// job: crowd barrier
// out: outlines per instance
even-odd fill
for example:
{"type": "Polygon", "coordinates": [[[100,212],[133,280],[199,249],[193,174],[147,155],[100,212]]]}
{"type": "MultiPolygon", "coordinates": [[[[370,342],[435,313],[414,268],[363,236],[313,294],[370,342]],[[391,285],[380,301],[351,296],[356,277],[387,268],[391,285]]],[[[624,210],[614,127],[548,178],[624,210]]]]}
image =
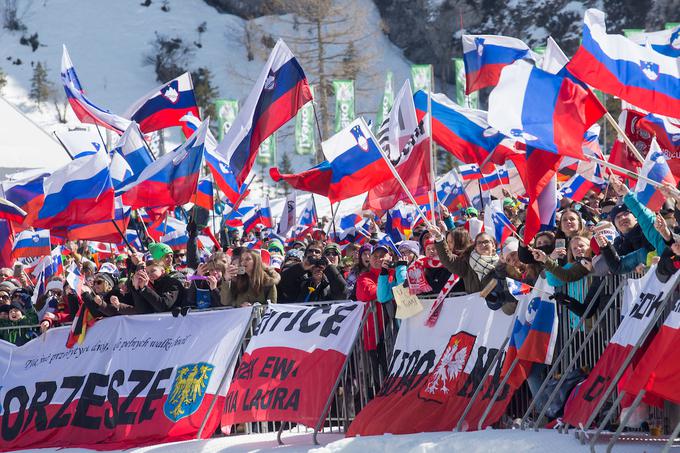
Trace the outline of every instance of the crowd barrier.
{"type": "MultiPolygon", "coordinates": [[[[579,368],[587,372],[593,368],[620,323],[624,289],[628,278],[639,278],[643,274],[628,274],[619,276],[608,276],[601,279],[594,298],[603,297],[607,301],[600,304],[599,310],[589,319],[575,318],[563,307],[558,308],[559,328],[553,363],[548,370],[538,393],[547,393],[548,397],[536,398],[531,393],[526,382],[516,391],[506,411],[506,416],[493,427],[498,428],[516,427],[537,430],[545,424],[547,407],[556,396],[565,378],[572,369],[579,368]],[[553,379],[558,380],[551,393],[547,391],[548,383],[553,379]]],[[[363,348],[365,329],[361,329],[338,379],[337,383],[327,402],[325,419],[317,427],[293,426],[285,422],[253,422],[238,424],[231,432],[235,434],[278,432],[279,443],[283,443],[282,433],[307,432],[312,433],[315,442],[318,433],[345,433],[357,413],[378,393],[381,384],[387,373],[398,330],[397,322],[384,315],[382,326],[378,326],[379,318],[373,315],[369,321],[374,323],[374,328],[383,332],[377,351],[370,353],[363,348]]],[[[652,428],[672,439],[677,436],[680,426],[674,418],[674,410],[667,406],[662,409],[651,408],[649,420],[652,428]]],[[[615,422],[619,416],[618,401],[620,396],[613,385],[608,398],[603,398],[599,413],[593,413],[591,422],[599,421],[601,431],[605,426],[604,422],[615,422]]],[[[555,290],[583,299],[594,284],[589,278],[555,290]]],[[[254,308],[251,324],[240,346],[241,355],[244,352],[266,307],[258,304],[254,308]]],[[[655,325],[659,327],[674,304],[670,303],[658,317],[655,325]]],[[[669,297],[676,301],[680,295],[677,284],[675,290],[669,297]]],[[[305,303],[322,306],[343,301],[305,303]]],[[[569,433],[569,426],[560,426],[560,432],[569,433]]],[[[379,305],[375,302],[370,305],[373,313],[379,305]]],[[[586,439],[582,430],[578,435],[584,443],[586,439]]],[[[494,367],[493,362],[488,365],[487,373],[494,367]]],[[[39,333],[39,325],[22,327],[35,328],[39,333]]],[[[495,400],[495,395],[487,407],[490,408],[495,400]]],[[[458,423],[459,430],[465,416],[458,423]]],[[[590,439],[592,448],[596,439],[590,439]]],[[[12,328],[3,326],[0,331],[12,328]]],[[[612,436],[612,444],[617,438],[612,436]]],[[[497,360],[502,359],[498,353],[497,360]]],[[[454,297],[461,294],[450,294],[454,297]]]]}

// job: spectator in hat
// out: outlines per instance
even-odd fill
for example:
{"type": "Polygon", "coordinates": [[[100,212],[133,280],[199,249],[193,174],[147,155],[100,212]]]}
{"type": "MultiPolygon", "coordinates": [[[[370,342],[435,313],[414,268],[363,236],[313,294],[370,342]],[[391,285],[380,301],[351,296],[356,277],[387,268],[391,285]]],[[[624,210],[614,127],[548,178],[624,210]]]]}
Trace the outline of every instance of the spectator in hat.
{"type": "MultiPolygon", "coordinates": [[[[143,266],[141,264],[128,282],[128,296],[134,307],[136,313],[142,314],[172,311],[175,308],[180,308],[185,297],[184,293],[185,289],[182,281],[166,273],[164,264],[161,264],[155,260],[143,266]]],[[[161,258],[169,255],[156,253],[161,258]]]]}
{"type": "Polygon", "coordinates": [[[376,295],[378,303],[385,304],[394,300],[392,289],[393,287],[404,284],[407,280],[407,267],[419,257],[419,246],[417,242],[408,240],[397,243],[397,249],[401,255],[396,262],[394,268],[392,279],[390,273],[392,260],[389,257],[383,260],[381,271],[377,281],[377,291],[376,295]]]}
{"type": "Polygon", "coordinates": [[[372,250],[372,244],[363,244],[356,252],[354,259],[354,264],[347,275],[346,281],[347,285],[346,290],[347,297],[351,300],[356,300],[356,283],[359,276],[370,269],[370,258],[372,250]]]}
{"type": "Polygon", "coordinates": [[[82,301],[94,317],[103,317],[114,316],[124,314],[134,314],[136,311],[134,306],[130,303],[125,303],[129,300],[119,289],[117,283],[117,278],[112,273],[106,272],[98,272],[94,277],[92,285],[92,290],[84,290],[82,296],[82,301]]]}
{"type": "Polygon", "coordinates": [[[37,314],[29,302],[29,307],[26,307],[20,299],[18,298],[12,300],[10,304],[4,304],[0,305],[0,313],[4,313],[0,318],[0,327],[11,327],[7,329],[0,330],[0,339],[16,345],[21,346],[37,336],[39,332],[37,328],[28,326],[37,324],[37,314]]]}

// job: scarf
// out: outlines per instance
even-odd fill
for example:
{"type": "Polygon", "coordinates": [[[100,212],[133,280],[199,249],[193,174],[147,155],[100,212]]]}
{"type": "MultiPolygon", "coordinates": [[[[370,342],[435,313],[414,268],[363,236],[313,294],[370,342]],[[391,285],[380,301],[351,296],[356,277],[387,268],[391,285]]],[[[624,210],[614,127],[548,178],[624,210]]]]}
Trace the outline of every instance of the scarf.
{"type": "Polygon", "coordinates": [[[482,256],[474,250],[470,253],[469,264],[473,271],[477,274],[480,283],[485,276],[494,269],[499,259],[497,255],[487,256],[482,256]]]}

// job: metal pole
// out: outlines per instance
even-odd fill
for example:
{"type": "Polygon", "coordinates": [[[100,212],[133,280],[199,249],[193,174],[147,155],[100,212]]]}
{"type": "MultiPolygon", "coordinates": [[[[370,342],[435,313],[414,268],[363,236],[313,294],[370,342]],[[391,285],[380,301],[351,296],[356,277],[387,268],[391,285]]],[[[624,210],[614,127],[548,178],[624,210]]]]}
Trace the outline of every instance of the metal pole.
{"type": "Polygon", "coordinates": [[[478,430],[482,430],[483,423],[486,419],[496,401],[500,394],[504,386],[510,378],[512,372],[519,361],[519,357],[516,357],[511,364],[506,374],[502,380],[494,393],[490,402],[487,406],[482,415],[478,423],[477,428],[478,430]]]}
{"type": "Polygon", "coordinates": [[[432,65],[430,65],[430,86],[428,90],[427,99],[428,127],[430,136],[429,139],[431,180],[431,194],[430,198],[431,212],[431,218],[433,225],[435,222],[435,203],[434,199],[436,198],[436,150],[434,146],[432,127],[432,103],[431,99],[434,88],[434,78],[432,65]]]}
{"type": "MultiPolygon", "coordinates": [[[[582,325],[585,323],[585,317],[581,317],[577,325],[572,329],[568,338],[557,357],[553,360],[553,364],[549,371],[547,372],[546,377],[533,398],[520,423],[520,428],[524,431],[526,419],[534,407],[539,396],[545,389],[551,377],[556,370],[562,358],[568,351],[568,347],[573,341],[582,325]]],[[[620,284],[598,317],[595,325],[599,326],[605,312],[613,302],[614,298],[621,288],[621,284],[620,284]]],[[[586,309],[586,313],[591,310],[592,306],[599,296],[606,282],[603,280],[591,301],[586,309]]],[[[560,381],[563,381],[562,377],[567,372],[565,371],[562,375],[560,381]]],[[[558,382],[557,388],[559,388],[562,382],[558,382]]],[[[588,341],[586,340],[584,344],[588,341]]],[[[550,403],[548,402],[546,406],[550,403]]]]}
{"type": "Polygon", "coordinates": [[[352,342],[352,347],[345,360],[327,400],[319,419],[314,429],[313,440],[314,445],[319,445],[317,438],[317,436],[325,418],[327,412],[335,396],[335,393],[349,362],[349,358],[358,344],[357,340],[359,339],[359,332],[362,332],[365,324],[370,313],[374,313],[376,311],[373,305],[369,304],[369,308],[363,316],[362,320],[359,327],[354,334],[352,342]]]}
{"type": "Polygon", "coordinates": [[[678,422],[670,435],[668,440],[664,446],[664,447],[661,453],[668,453],[670,449],[673,445],[676,437],[680,434],[680,422],[678,422]]]}
{"type": "Polygon", "coordinates": [[[482,377],[465,409],[458,422],[455,429],[456,432],[460,432],[464,421],[467,415],[471,409],[479,393],[480,393],[486,382],[488,372],[494,367],[501,357],[505,347],[509,341],[511,333],[505,339],[501,345],[498,350],[488,367],[482,372],[482,377]]]}
{"type": "MultiPolygon", "coordinates": [[[[613,446],[623,430],[635,410],[641,402],[647,390],[642,389],[638,394],[632,404],[628,409],[628,411],[623,419],[620,423],[616,431],[610,440],[607,446],[607,453],[611,453],[613,446]]],[[[591,443],[591,450],[594,450],[594,445],[600,433],[596,433],[591,443]]],[[[621,395],[625,395],[625,392],[622,392],[621,395]]],[[[615,408],[614,404],[611,408],[615,408]]],[[[607,420],[610,418],[608,415],[607,420]]]]}
{"type": "Polygon", "coordinates": [[[678,279],[676,274],[675,281],[672,286],[661,305],[657,309],[657,310],[640,336],[633,347],[629,352],[603,395],[585,424],[584,425],[586,430],[590,426],[607,399],[613,390],[637,351],[655,326],[656,323],[661,316],[670,298],[678,284],[678,279]]]}
{"type": "MultiPolygon", "coordinates": [[[[237,347],[234,351],[217,388],[215,396],[211,402],[204,418],[199,429],[196,439],[200,439],[207,423],[209,417],[217,401],[217,396],[226,382],[226,380],[230,375],[229,371],[236,360],[239,356],[239,350],[237,347]]],[[[252,322],[258,308],[253,307],[247,323],[246,323],[239,341],[239,348],[246,336],[248,329],[252,322]]]]}

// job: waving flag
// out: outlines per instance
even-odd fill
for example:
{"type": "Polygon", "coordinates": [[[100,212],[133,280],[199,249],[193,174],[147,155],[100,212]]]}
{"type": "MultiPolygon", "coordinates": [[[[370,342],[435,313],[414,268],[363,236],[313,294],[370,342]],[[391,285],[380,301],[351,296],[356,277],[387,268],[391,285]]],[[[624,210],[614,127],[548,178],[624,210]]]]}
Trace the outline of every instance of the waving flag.
{"type": "Polygon", "coordinates": [[[527,207],[524,234],[524,244],[530,244],[537,232],[554,227],[555,221],[555,214],[557,207],[556,184],[556,173],[562,156],[539,149],[527,147],[526,157],[527,165],[527,185],[526,189],[529,200],[527,207]]]}
{"type": "Polygon", "coordinates": [[[5,199],[0,198],[0,219],[4,219],[18,223],[22,223],[26,217],[27,213],[13,203],[5,199]]]}
{"type": "Polygon", "coordinates": [[[75,224],[89,224],[113,218],[114,202],[114,194],[108,166],[108,157],[102,152],[77,158],[44,179],[44,200],[34,225],[41,228],[58,227],[63,227],[75,224]]]}
{"type": "Polygon", "coordinates": [[[129,108],[125,116],[138,123],[141,131],[147,133],[174,126],[181,126],[186,137],[190,136],[192,132],[180,119],[189,112],[199,118],[199,112],[193,89],[193,84],[190,73],[186,73],[154,89],[138,100],[129,108]]]}
{"type": "Polygon", "coordinates": [[[30,175],[25,178],[13,181],[8,180],[2,181],[2,188],[4,197],[20,209],[27,213],[22,223],[17,221],[17,225],[26,228],[33,226],[44,200],[44,191],[43,182],[50,173],[39,173],[34,175],[30,175]]]}
{"type": "Polygon", "coordinates": [[[385,232],[396,242],[406,239],[406,230],[410,230],[414,220],[414,214],[411,205],[402,205],[388,211],[386,215],[385,226],[385,232]]]}
{"type": "Polygon", "coordinates": [[[312,195],[303,207],[298,219],[297,220],[297,224],[301,226],[315,227],[318,222],[318,218],[317,214],[316,207],[313,196],[312,195]]]}
{"type": "Polygon", "coordinates": [[[189,203],[195,193],[198,182],[201,162],[203,158],[206,133],[208,125],[205,121],[200,128],[181,146],[160,158],[145,168],[136,180],[123,188],[123,200],[124,204],[133,208],[144,207],[173,207],[189,203]]]}
{"type": "Polygon", "coordinates": [[[658,53],[674,58],[680,58],[680,25],[676,25],[670,29],[652,32],[648,32],[634,33],[628,37],[630,40],[644,47],[648,46],[658,53]]]}
{"type": "Polygon", "coordinates": [[[493,35],[462,35],[463,59],[465,67],[466,85],[466,95],[486,87],[495,86],[498,82],[502,69],[506,66],[526,57],[534,58],[533,53],[525,43],[518,39],[510,37],[493,35]]]}
{"type": "Polygon", "coordinates": [[[455,170],[451,170],[438,179],[437,184],[437,197],[438,201],[449,209],[449,211],[453,212],[469,206],[469,201],[465,192],[465,190],[455,170]]]}
{"type": "Polygon", "coordinates": [[[54,133],[62,147],[66,148],[68,154],[76,158],[82,155],[90,154],[107,149],[97,128],[88,127],[79,128],[56,131],[54,133]]]}
{"type": "Polygon", "coordinates": [[[27,257],[39,257],[49,255],[51,251],[50,240],[50,230],[25,230],[17,234],[14,241],[12,254],[14,258],[27,257]]]}
{"type": "Polygon", "coordinates": [[[209,211],[213,210],[214,206],[213,199],[213,186],[211,180],[204,178],[199,181],[196,192],[194,198],[192,202],[196,205],[209,211]]]}
{"type": "Polygon", "coordinates": [[[562,196],[577,202],[582,200],[586,193],[594,188],[594,183],[591,181],[578,174],[574,174],[568,181],[563,184],[559,191],[562,196]]]}
{"type": "Polygon", "coordinates": [[[290,50],[283,41],[278,40],[255,84],[233,124],[226,133],[222,142],[218,145],[217,152],[226,158],[230,168],[234,170],[238,184],[243,184],[252,167],[260,145],[264,141],[284,124],[296,115],[297,111],[306,103],[313,98],[304,72],[290,50]]]}
{"type": "MultiPolygon", "coordinates": [[[[118,141],[112,150],[112,168],[114,159],[118,159],[118,156],[122,157],[127,164],[127,168],[132,174],[122,181],[121,187],[126,184],[136,181],[139,176],[144,170],[148,166],[154,161],[154,159],[137,124],[132,122],[118,141]]],[[[121,162],[119,166],[123,169],[123,173],[125,173],[126,168],[121,162]]]]}
{"type": "Polygon", "coordinates": [[[75,114],[81,122],[88,123],[97,124],[110,129],[121,135],[128,128],[130,121],[122,117],[100,108],[94,105],[85,95],[76,73],[65,45],[64,44],[61,65],[61,79],[65,90],[66,96],[75,114]]]}
{"type": "Polygon", "coordinates": [[[243,216],[243,223],[244,231],[246,234],[250,232],[259,225],[265,228],[272,228],[273,224],[268,200],[267,199],[264,205],[257,205],[243,216]]]}
{"type": "Polygon", "coordinates": [[[497,167],[494,167],[494,171],[489,174],[484,174],[482,178],[478,180],[483,190],[490,190],[494,188],[498,187],[502,185],[509,185],[509,175],[508,171],[505,166],[501,166],[497,167]]]}
{"type": "Polygon", "coordinates": [[[384,120],[379,129],[376,135],[381,148],[385,151],[387,156],[395,163],[402,159],[402,151],[410,139],[414,131],[418,126],[410,83],[407,79],[396,97],[388,116],[384,120]]]}
{"type": "Polygon", "coordinates": [[[228,213],[223,216],[224,221],[225,225],[232,227],[236,227],[243,226],[243,218],[252,210],[256,208],[253,206],[240,206],[233,209],[228,213]]]}
{"type": "Polygon", "coordinates": [[[114,215],[112,219],[111,218],[94,223],[81,225],[76,224],[66,227],[66,237],[70,240],[87,240],[117,243],[121,242],[121,238],[119,230],[122,232],[126,230],[130,219],[130,208],[123,205],[120,197],[116,197],[114,205],[114,215]]]}
{"type": "Polygon", "coordinates": [[[506,282],[510,293],[513,297],[517,298],[520,296],[528,294],[531,290],[531,288],[528,284],[506,277],[506,282]]]}
{"type": "Polygon", "coordinates": [[[581,159],[585,158],[581,147],[585,132],[607,112],[600,102],[591,91],[577,84],[570,79],[543,71],[524,61],[519,61],[504,69],[498,84],[489,97],[489,123],[507,136],[522,139],[527,145],[543,149],[547,151],[581,159]]]}
{"type": "Polygon", "coordinates": [[[293,190],[287,194],[284,204],[284,208],[277,227],[277,234],[285,237],[286,235],[296,223],[297,215],[297,194],[295,190],[293,190]]]}
{"type": "Polygon", "coordinates": [[[606,33],[605,16],[603,12],[596,9],[589,9],[585,12],[582,44],[567,66],[568,70],[578,78],[589,85],[602,91],[616,96],[639,107],[648,111],[673,117],[680,111],[680,68],[676,58],[663,55],[648,47],[643,47],[621,35],[610,35],[606,33]]]}
{"type": "Polygon", "coordinates": [[[637,127],[654,135],[659,146],[668,160],[668,164],[676,179],[680,178],[680,119],[673,123],[669,118],[653,114],[648,114],[637,122],[637,127]]]}
{"type": "MultiPolygon", "coordinates": [[[[432,137],[434,141],[464,163],[476,163],[481,165],[494,150],[504,137],[491,127],[487,121],[487,112],[460,107],[443,94],[433,94],[431,99],[432,119],[432,137]]],[[[427,112],[427,94],[422,91],[417,91],[414,96],[417,117],[420,121],[427,112]]]]}
{"type": "MultiPolygon", "coordinates": [[[[659,183],[666,182],[670,183],[675,188],[676,182],[663,154],[660,150],[655,140],[654,140],[649,152],[646,157],[641,170],[640,175],[650,179],[659,183]]],[[[646,206],[654,212],[658,212],[666,200],[666,197],[659,191],[657,187],[640,178],[635,188],[635,194],[638,201],[646,206]]]]}
{"type": "MultiPolygon", "coordinates": [[[[390,158],[397,172],[412,195],[417,196],[428,193],[432,187],[432,174],[430,166],[431,159],[430,144],[430,136],[428,128],[428,118],[426,115],[412,132],[410,139],[401,151],[400,155],[395,159],[390,158]]],[[[392,177],[371,188],[368,192],[363,208],[378,213],[382,212],[393,207],[400,201],[410,200],[408,196],[396,178],[392,177]]]]}
{"type": "Polygon", "coordinates": [[[479,164],[463,164],[458,167],[463,181],[477,180],[482,178],[482,174],[479,168],[479,164]]]}
{"type": "Polygon", "coordinates": [[[0,266],[12,268],[14,261],[12,255],[13,244],[14,238],[14,232],[11,223],[5,219],[0,219],[0,266]]]}
{"type": "MultiPolygon", "coordinates": [[[[513,371],[513,379],[520,384],[528,376],[532,363],[551,364],[558,333],[558,320],[556,303],[548,297],[554,292],[552,287],[548,285],[543,277],[536,284],[535,290],[528,294],[518,297],[519,302],[505,359],[502,374],[507,372],[510,364],[517,358],[519,362],[513,371]]],[[[522,284],[517,282],[520,289],[522,284]]]]}
{"type": "Polygon", "coordinates": [[[485,208],[484,217],[484,231],[494,237],[499,247],[505,243],[506,239],[516,232],[512,224],[503,211],[501,204],[499,200],[494,200],[485,208]]]}

